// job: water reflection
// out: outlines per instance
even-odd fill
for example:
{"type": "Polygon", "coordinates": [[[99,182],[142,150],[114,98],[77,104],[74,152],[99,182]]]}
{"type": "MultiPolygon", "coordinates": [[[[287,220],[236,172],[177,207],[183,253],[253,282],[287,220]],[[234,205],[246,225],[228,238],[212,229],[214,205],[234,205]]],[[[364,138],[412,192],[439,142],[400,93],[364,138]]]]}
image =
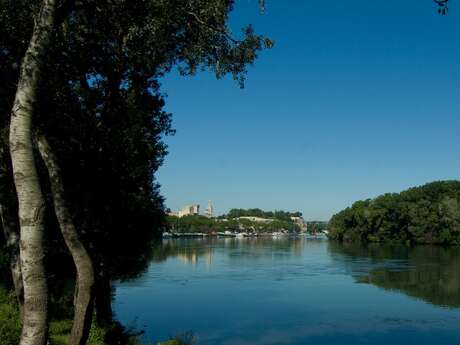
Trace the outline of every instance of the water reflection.
{"type": "Polygon", "coordinates": [[[165,261],[169,258],[177,258],[180,262],[193,265],[197,265],[202,259],[208,266],[212,265],[214,252],[225,253],[230,259],[237,260],[247,260],[248,258],[254,260],[270,257],[274,257],[294,255],[300,256],[303,250],[305,239],[300,237],[287,237],[273,238],[221,238],[166,239],[158,243],[152,248],[151,257],[151,261],[156,262],[160,262],[165,261]]]}
{"type": "Polygon", "coordinates": [[[145,340],[150,343],[187,330],[193,330],[198,337],[200,345],[282,344],[363,345],[409,344],[428,345],[437,344],[460,345],[458,326],[460,322],[460,279],[459,275],[460,255],[458,248],[343,245],[325,240],[285,237],[281,238],[231,238],[169,239],[152,248],[149,268],[142,277],[136,280],[117,284],[114,308],[118,319],[125,324],[145,325],[145,340]]]}
{"type": "Polygon", "coordinates": [[[334,242],[330,242],[327,249],[336,263],[344,266],[348,273],[354,277],[357,282],[371,284],[387,290],[398,291],[415,298],[420,299],[435,305],[454,308],[460,308],[460,249],[455,247],[425,246],[405,247],[407,246],[373,244],[368,246],[357,244],[341,244],[334,242]]]}

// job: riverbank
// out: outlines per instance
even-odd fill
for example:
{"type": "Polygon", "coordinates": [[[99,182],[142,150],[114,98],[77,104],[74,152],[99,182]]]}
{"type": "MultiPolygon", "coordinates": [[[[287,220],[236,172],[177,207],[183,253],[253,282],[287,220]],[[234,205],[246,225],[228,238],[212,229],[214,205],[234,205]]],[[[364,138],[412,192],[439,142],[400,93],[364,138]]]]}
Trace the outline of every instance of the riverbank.
{"type": "MultiPolygon", "coordinates": [[[[0,285],[0,345],[18,345],[21,333],[21,322],[16,299],[13,292],[0,285]]],[[[110,325],[105,327],[98,327],[94,321],[86,345],[141,345],[143,343],[140,337],[124,327],[119,322],[114,322],[110,325]]],[[[49,335],[49,345],[67,345],[71,330],[73,321],[70,319],[55,319],[50,322],[49,335]]],[[[179,338],[167,340],[156,345],[188,345],[187,341],[179,338]]]]}
{"type": "Polygon", "coordinates": [[[301,216],[300,212],[291,213],[282,211],[266,212],[259,209],[244,210],[238,209],[232,209],[228,214],[217,217],[208,217],[197,214],[193,214],[182,216],[168,215],[167,222],[166,231],[173,233],[196,233],[230,235],[233,233],[260,234],[266,233],[270,234],[274,232],[291,233],[298,233],[307,231],[307,225],[301,216]]]}
{"type": "MultiPolygon", "coordinates": [[[[16,299],[13,292],[8,291],[6,288],[0,286],[0,345],[18,345],[21,332],[21,322],[16,299]]],[[[131,336],[125,332],[124,328],[119,324],[115,323],[108,327],[103,328],[98,326],[93,322],[88,340],[87,345],[103,345],[112,344],[135,345],[141,344],[136,338],[131,336]]],[[[72,319],[55,319],[50,322],[49,335],[49,345],[67,345],[72,325],[72,319]]]]}
{"type": "Polygon", "coordinates": [[[224,232],[212,232],[208,233],[198,232],[163,232],[163,239],[174,238],[198,238],[202,237],[229,238],[255,238],[259,237],[266,238],[296,237],[319,238],[327,238],[327,232],[321,232],[316,234],[302,233],[293,233],[280,231],[271,233],[267,232],[262,233],[250,232],[236,232],[226,231],[224,232]]]}

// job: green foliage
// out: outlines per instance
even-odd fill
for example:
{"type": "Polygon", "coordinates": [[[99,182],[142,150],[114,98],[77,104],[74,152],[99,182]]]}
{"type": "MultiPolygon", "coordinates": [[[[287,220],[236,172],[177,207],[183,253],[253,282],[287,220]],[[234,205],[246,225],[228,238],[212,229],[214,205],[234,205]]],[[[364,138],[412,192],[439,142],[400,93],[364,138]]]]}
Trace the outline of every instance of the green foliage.
{"type": "MultiPolygon", "coordinates": [[[[176,66],[184,74],[193,74],[202,69],[210,69],[219,78],[229,74],[242,85],[248,67],[256,60],[258,52],[273,45],[269,39],[256,34],[250,25],[243,29],[241,35],[233,36],[228,26],[229,15],[233,7],[233,0],[194,0],[185,2],[177,0],[136,0],[132,1],[88,1],[76,3],[60,13],[60,25],[53,41],[39,94],[39,101],[34,125],[47,136],[58,157],[63,173],[63,178],[76,224],[98,267],[104,267],[106,276],[124,279],[134,277],[146,267],[146,252],[164,220],[163,201],[154,175],[168,151],[162,137],[173,133],[170,115],[163,110],[165,103],[158,80],[176,66]]],[[[4,139],[17,82],[19,67],[31,34],[38,1],[16,0],[0,0],[0,80],[0,130],[4,139]]],[[[50,236],[49,250],[53,255],[60,247],[58,235],[50,236]]],[[[56,228],[55,219],[50,214],[48,228],[56,228]]]]}
{"type": "Polygon", "coordinates": [[[303,213],[299,212],[288,212],[279,210],[271,211],[267,212],[257,208],[252,209],[231,209],[228,214],[223,216],[229,218],[236,218],[246,216],[274,219],[285,220],[290,221],[292,217],[301,217],[303,213]]]}
{"type": "MultiPolygon", "coordinates": [[[[51,344],[56,345],[66,345],[72,328],[72,319],[63,319],[65,320],[52,321],[49,328],[50,340],[51,344]]],[[[88,344],[89,345],[89,341],[88,344]]]]}
{"type": "MultiPolygon", "coordinates": [[[[18,306],[14,292],[9,290],[0,284],[0,345],[18,345],[21,332],[21,324],[18,306]]],[[[73,322],[71,303],[62,305],[62,300],[52,295],[50,302],[50,308],[53,312],[49,328],[50,345],[67,345],[73,322]],[[69,318],[61,317],[66,314],[69,318]]],[[[88,340],[86,345],[140,345],[141,343],[138,337],[118,323],[113,323],[104,327],[97,326],[95,320],[93,320],[88,340]]],[[[72,295],[70,290],[65,290],[64,295],[72,295]]]]}
{"type": "MultiPolygon", "coordinates": [[[[140,345],[141,343],[139,339],[135,335],[131,335],[127,330],[118,323],[114,323],[105,327],[98,327],[95,322],[93,322],[91,328],[89,336],[87,341],[87,345],[140,345]]],[[[64,320],[51,321],[49,331],[51,345],[64,345],[68,344],[68,340],[72,327],[72,319],[62,319],[64,320]]]]}
{"type": "Polygon", "coordinates": [[[177,233],[202,233],[223,232],[227,231],[238,232],[242,231],[259,233],[286,230],[292,232],[299,231],[298,227],[290,218],[280,217],[285,219],[271,218],[271,221],[265,222],[253,221],[249,219],[223,218],[224,217],[214,218],[209,218],[199,215],[192,215],[183,217],[169,216],[167,218],[168,230],[177,233]]]}
{"type": "Polygon", "coordinates": [[[204,216],[198,215],[192,215],[186,216],[180,218],[175,216],[167,216],[167,226],[168,230],[175,232],[190,233],[203,233],[218,232],[237,228],[237,224],[233,222],[230,224],[222,221],[218,219],[208,218],[204,216]]]}
{"type": "MultiPolygon", "coordinates": [[[[68,1],[59,9],[58,24],[39,86],[33,129],[47,136],[61,166],[68,205],[81,237],[95,264],[96,280],[129,279],[138,276],[146,267],[151,244],[164,224],[164,204],[155,175],[168,151],[163,137],[173,134],[170,114],[164,111],[165,101],[158,81],[175,67],[183,74],[191,75],[203,69],[212,70],[218,79],[229,74],[243,87],[247,69],[255,60],[260,51],[273,45],[272,41],[255,33],[250,25],[242,29],[241,35],[233,36],[228,26],[233,0],[172,0],[90,1],[68,1]]],[[[5,190],[11,191],[11,172],[7,170],[8,142],[7,138],[9,115],[17,86],[19,68],[31,35],[35,16],[41,2],[37,0],[0,0],[0,122],[0,203],[13,207],[15,201],[5,197],[5,190]]],[[[71,306],[71,300],[66,293],[59,294],[59,281],[63,281],[75,274],[71,259],[65,249],[51,205],[50,188],[43,164],[37,161],[47,202],[46,262],[55,298],[51,306],[66,305],[70,308],[57,308],[50,313],[58,319],[66,318],[71,306]]],[[[65,335],[58,332],[55,337],[58,342],[65,335]]]]}
{"type": "Polygon", "coordinates": [[[402,243],[428,243],[460,245],[460,181],[440,181],[409,189],[398,194],[386,194],[373,199],[356,202],[350,207],[333,216],[328,227],[330,238],[346,241],[358,241],[381,242],[388,241],[402,243]]]}
{"type": "Polygon", "coordinates": [[[308,231],[309,233],[313,233],[316,234],[324,231],[328,229],[328,222],[322,221],[309,221],[308,223],[307,221],[308,231]]]}
{"type": "Polygon", "coordinates": [[[18,345],[19,339],[21,332],[21,324],[20,317],[15,297],[13,293],[9,292],[3,287],[0,284],[0,345],[18,345]]]}

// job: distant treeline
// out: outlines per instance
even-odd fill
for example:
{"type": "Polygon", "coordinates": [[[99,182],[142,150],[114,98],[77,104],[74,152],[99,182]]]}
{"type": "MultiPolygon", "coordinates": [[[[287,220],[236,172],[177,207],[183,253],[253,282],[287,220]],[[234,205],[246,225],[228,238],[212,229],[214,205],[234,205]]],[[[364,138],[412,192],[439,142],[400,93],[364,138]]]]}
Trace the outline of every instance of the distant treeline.
{"type": "Polygon", "coordinates": [[[460,181],[439,181],[406,190],[400,193],[385,194],[376,198],[356,202],[350,207],[333,216],[329,223],[328,230],[331,238],[343,241],[386,242],[440,244],[449,244],[460,245],[460,181]]]}
{"type": "Polygon", "coordinates": [[[290,221],[292,217],[301,217],[303,213],[299,212],[288,212],[280,210],[270,211],[264,211],[258,208],[252,209],[231,209],[227,215],[221,216],[224,218],[235,218],[247,216],[265,218],[284,220],[290,221]]]}
{"type": "Polygon", "coordinates": [[[308,228],[308,232],[313,233],[317,233],[322,232],[328,230],[328,222],[324,221],[308,221],[307,223],[306,221],[308,228]]]}
{"type": "Polygon", "coordinates": [[[228,231],[237,232],[241,231],[262,233],[283,230],[291,232],[297,232],[301,230],[299,226],[290,218],[303,216],[301,212],[271,211],[267,212],[256,208],[247,210],[241,209],[232,209],[228,214],[215,218],[208,218],[200,215],[186,216],[181,218],[174,216],[168,216],[168,230],[176,232],[185,232],[189,233],[198,232],[202,233],[217,232],[223,232],[228,231]],[[266,222],[254,221],[247,219],[237,219],[241,217],[258,217],[272,220],[266,222]]]}
{"type": "Polygon", "coordinates": [[[292,221],[275,219],[271,222],[258,222],[245,219],[229,219],[209,218],[199,215],[192,215],[183,217],[169,216],[167,217],[168,225],[168,231],[183,233],[199,233],[222,232],[228,231],[235,232],[246,232],[263,233],[284,230],[290,232],[296,232],[300,231],[300,227],[292,221]]]}

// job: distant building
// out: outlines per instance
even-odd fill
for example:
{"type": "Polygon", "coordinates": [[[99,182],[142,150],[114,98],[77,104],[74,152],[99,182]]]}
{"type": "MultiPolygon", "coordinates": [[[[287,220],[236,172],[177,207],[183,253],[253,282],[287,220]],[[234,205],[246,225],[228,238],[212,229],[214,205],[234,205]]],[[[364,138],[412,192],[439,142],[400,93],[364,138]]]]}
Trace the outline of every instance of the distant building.
{"type": "Polygon", "coordinates": [[[208,205],[205,211],[205,216],[209,218],[212,218],[213,216],[213,207],[211,201],[210,202],[209,200],[208,205]]]}
{"type": "Polygon", "coordinates": [[[254,222],[265,223],[269,223],[274,221],[274,219],[264,218],[252,216],[242,216],[237,218],[238,220],[245,219],[254,222]]]}
{"type": "Polygon", "coordinates": [[[188,205],[181,209],[178,213],[178,217],[181,217],[193,215],[198,215],[199,213],[200,205],[195,204],[193,205],[188,205]]]}
{"type": "Polygon", "coordinates": [[[307,229],[307,224],[303,218],[304,217],[291,217],[291,219],[295,224],[299,226],[302,231],[306,231],[307,229]]]}

